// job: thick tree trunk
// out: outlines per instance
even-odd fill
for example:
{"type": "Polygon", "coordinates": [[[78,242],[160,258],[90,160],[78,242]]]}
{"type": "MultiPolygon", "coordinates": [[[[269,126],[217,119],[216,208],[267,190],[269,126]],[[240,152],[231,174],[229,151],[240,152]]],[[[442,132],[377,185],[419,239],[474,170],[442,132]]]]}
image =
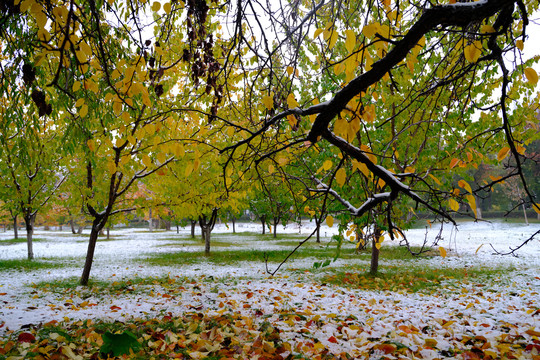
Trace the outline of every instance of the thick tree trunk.
{"type": "Polygon", "coordinates": [[[36,214],[32,214],[34,215],[28,215],[24,216],[24,219],[26,227],[27,248],[28,252],[28,259],[30,260],[34,259],[33,246],[34,221],[35,221],[36,214]]]}
{"type": "Polygon", "coordinates": [[[210,253],[210,245],[211,245],[210,241],[211,235],[211,231],[209,227],[207,226],[203,227],[205,228],[201,228],[201,230],[205,246],[205,255],[209,255],[210,253]]]}
{"type": "Polygon", "coordinates": [[[380,250],[376,245],[378,244],[378,239],[380,238],[381,234],[381,230],[377,227],[376,227],[373,235],[372,244],[371,264],[370,267],[370,274],[375,275],[376,275],[378,271],[378,267],[380,250]]]}
{"type": "Polygon", "coordinates": [[[274,217],[273,220],[273,237],[276,238],[277,236],[277,226],[279,223],[279,217],[274,217]]]}
{"type": "Polygon", "coordinates": [[[100,232],[103,228],[106,222],[102,219],[95,219],[92,224],[89,241],[87,253],[84,267],[82,275],[80,281],[80,285],[87,286],[89,281],[89,278],[92,266],[97,240],[100,232]]]}
{"type": "Polygon", "coordinates": [[[210,255],[210,242],[211,232],[215,225],[217,218],[217,214],[218,210],[217,208],[212,210],[212,213],[208,221],[206,215],[199,216],[199,223],[201,230],[202,236],[205,246],[205,255],[210,255]]]}

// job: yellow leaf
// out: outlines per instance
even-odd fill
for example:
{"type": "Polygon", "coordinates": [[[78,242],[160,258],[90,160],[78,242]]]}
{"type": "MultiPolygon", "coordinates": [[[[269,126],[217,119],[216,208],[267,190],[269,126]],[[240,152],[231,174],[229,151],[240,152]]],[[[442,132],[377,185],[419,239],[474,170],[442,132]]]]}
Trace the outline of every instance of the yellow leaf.
{"type": "Polygon", "coordinates": [[[77,100],[75,104],[76,107],[79,107],[85,103],[85,100],[82,98],[81,98],[77,100]]]}
{"type": "Polygon", "coordinates": [[[268,95],[263,96],[262,101],[267,110],[271,110],[274,106],[274,102],[273,98],[274,96],[274,92],[272,92],[268,95]]]}
{"type": "Polygon", "coordinates": [[[474,42],[466,46],[464,50],[464,54],[467,61],[474,63],[477,62],[481,54],[481,45],[482,44],[477,41],[474,42]]]}
{"type": "Polygon", "coordinates": [[[500,161],[501,161],[506,158],[510,151],[510,148],[508,147],[504,147],[498,152],[497,156],[497,160],[500,161]]]}
{"type": "Polygon", "coordinates": [[[468,201],[469,205],[474,213],[475,214],[475,218],[477,218],[477,210],[475,197],[472,195],[466,195],[465,197],[468,201]]]}
{"type": "Polygon", "coordinates": [[[291,76],[294,72],[294,68],[291,66],[287,66],[286,70],[289,76],[291,76]]]}
{"type": "Polygon", "coordinates": [[[275,169],[273,165],[271,164],[269,164],[268,169],[268,173],[270,174],[274,173],[275,169]]]}
{"type": "Polygon", "coordinates": [[[90,151],[95,152],[95,141],[92,139],[90,139],[87,141],[87,145],[90,150],[90,151]]]}
{"type": "Polygon", "coordinates": [[[347,175],[345,170],[344,168],[340,168],[336,173],[336,180],[338,184],[340,187],[344,185],[346,180],[347,175]]]}
{"type": "Polygon", "coordinates": [[[533,203],[533,208],[535,211],[536,212],[539,214],[540,214],[540,205],[539,203],[535,203],[534,205],[533,203]]]}
{"type": "Polygon", "coordinates": [[[172,3],[168,2],[163,5],[163,9],[167,15],[168,14],[171,12],[171,4],[172,3]]]}
{"type": "Polygon", "coordinates": [[[500,176],[493,176],[491,175],[489,176],[492,181],[494,182],[499,180],[503,178],[500,176]]]}
{"type": "Polygon", "coordinates": [[[319,28],[317,29],[316,29],[314,34],[313,39],[317,38],[324,30],[323,28],[319,28]]]}
{"type": "Polygon", "coordinates": [[[453,167],[457,166],[460,161],[459,159],[455,158],[453,158],[450,163],[450,169],[455,168],[453,167]]]}
{"type": "Polygon", "coordinates": [[[329,214],[326,218],[326,224],[330,227],[332,227],[334,222],[334,220],[332,216],[330,215],[329,214]]]}
{"type": "Polygon", "coordinates": [[[476,249],[475,254],[477,254],[480,249],[481,249],[484,244],[482,244],[476,249]]]}
{"type": "Polygon", "coordinates": [[[455,200],[451,198],[450,200],[449,198],[449,206],[453,211],[457,212],[459,209],[459,203],[455,200]]]}
{"type": "Polygon", "coordinates": [[[484,33],[494,33],[497,31],[492,27],[494,26],[488,25],[482,25],[480,28],[481,32],[484,33]]]}
{"type": "Polygon", "coordinates": [[[143,163],[147,168],[152,166],[152,162],[148,154],[144,154],[142,157],[142,161],[143,163]]]}
{"type": "Polygon", "coordinates": [[[438,178],[431,174],[428,175],[439,185],[443,185],[442,184],[438,178]]]}
{"type": "Polygon", "coordinates": [[[458,185],[462,188],[466,190],[471,194],[472,194],[472,189],[470,185],[464,180],[459,180],[458,185]]]}
{"type": "Polygon", "coordinates": [[[335,45],[336,44],[339,37],[337,31],[333,30],[329,39],[328,45],[329,49],[332,49],[335,45]]]}
{"type": "Polygon", "coordinates": [[[73,85],[72,89],[74,92],[79,90],[81,87],[81,83],[79,81],[75,81],[73,85]]]}
{"type": "Polygon", "coordinates": [[[523,40],[517,40],[516,43],[516,47],[521,51],[523,51],[524,45],[524,44],[523,40]]]}
{"type": "Polygon", "coordinates": [[[157,12],[159,11],[161,7],[161,3],[159,1],[155,1],[152,5],[152,11],[157,12]]]}
{"type": "Polygon", "coordinates": [[[373,37],[378,30],[379,26],[379,24],[377,23],[373,23],[363,27],[362,31],[363,35],[367,38],[373,38],[373,37]]]}
{"type": "Polygon", "coordinates": [[[345,35],[346,39],[345,42],[345,46],[348,52],[348,53],[352,53],[356,45],[356,35],[354,31],[350,29],[345,31],[345,35]]]}
{"type": "Polygon", "coordinates": [[[536,85],[538,81],[538,75],[536,71],[532,68],[529,67],[529,68],[524,69],[524,73],[526,78],[527,78],[528,82],[532,84],[532,85],[536,85]]]}
{"type": "Polygon", "coordinates": [[[162,164],[166,162],[166,154],[162,152],[161,152],[157,154],[157,160],[158,160],[160,164],[162,164]]]}
{"type": "Polygon", "coordinates": [[[115,161],[109,161],[107,164],[107,165],[109,172],[113,174],[116,173],[117,169],[117,167],[115,163],[113,162],[115,161]]]}
{"type": "Polygon", "coordinates": [[[88,106],[85,104],[84,104],[79,111],[79,115],[82,117],[85,117],[87,115],[88,111],[88,106]]]}
{"type": "Polygon", "coordinates": [[[327,171],[328,170],[332,167],[333,164],[331,160],[326,160],[323,164],[323,169],[327,171]]]}
{"type": "Polygon", "coordinates": [[[445,258],[447,256],[447,252],[446,249],[441,246],[440,245],[439,250],[441,257],[445,258]]]}
{"type": "Polygon", "coordinates": [[[299,107],[299,105],[296,100],[294,94],[292,94],[292,93],[288,95],[287,100],[288,107],[292,109],[293,108],[299,107]]]}

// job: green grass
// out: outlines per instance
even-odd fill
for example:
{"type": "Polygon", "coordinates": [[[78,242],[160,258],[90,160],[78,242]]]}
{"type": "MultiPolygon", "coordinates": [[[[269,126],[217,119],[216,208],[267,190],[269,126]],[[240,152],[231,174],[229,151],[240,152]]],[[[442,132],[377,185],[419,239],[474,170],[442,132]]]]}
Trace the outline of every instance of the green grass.
{"type": "Polygon", "coordinates": [[[508,273],[514,270],[510,268],[488,268],[482,267],[460,268],[448,268],[420,267],[412,262],[409,266],[379,266],[379,271],[377,275],[373,275],[369,273],[369,266],[351,266],[346,269],[335,269],[333,274],[324,276],[319,281],[365,290],[416,292],[424,292],[431,293],[447,287],[453,289],[454,285],[466,282],[476,282],[484,284],[488,279],[508,273]]]}
{"type": "MultiPolygon", "coordinates": [[[[9,245],[13,244],[26,243],[27,241],[26,236],[25,236],[15,239],[15,238],[12,239],[8,239],[0,240],[0,245],[9,245]]],[[[34,238],[33,237],[32,242],[37,242],[46,241],[45,239],[39,238],[34,238]]]]}
{"type": "MultiPolygon", "coordinates": [[[[280,262],[287,257],[292,250],[255,250],[216,251],[211,251],[210,255],[206,256],[203,251],[149,254],[147,258],[140,260],[146,264],[157,266],[162,266],[181,265],[202,263],[206,262],[223,265],[246,261],[262,262],[266,261],[273,262],[280,262]]],[[[333,258],[335,254],[335,250],[325,249],[301,248],[290,258],[297,259],[312,257],[323,259],[329,258],[333,258]]]]}
{"type": "Polygon", "coordinates": [[[51,269],[55,269],[62,268],[68,266],[63,262],[58,259],[50,260],[36,259],[32,260],[24,259],[13,259],[9,260],[0,260],[0,271],[13,270],[25,271],[34,270],[51,269]]]}
{"type": "MultiPolygon", "coordinates": [[[[89,294],[113,294],[115,295],[137,291],[137,286],[155,285],[170,286],[173,284],[179,284],[196,281],[185,277],[171,277],[167,276],[155,277],[151,277],[141,278],[140,277],[129,279],[107,280],[98,280],[90,279],[86,292],[89,294]]],[[[64,279],[49,281],[44,281],[33,285],[34,288],[44,291],[61,292],[72,290],[80,286],[79,282],[81,278],[77,277],[72,277],[64,279]]],[[[214,279],[209,279],[210,281],[214,279]]]]}

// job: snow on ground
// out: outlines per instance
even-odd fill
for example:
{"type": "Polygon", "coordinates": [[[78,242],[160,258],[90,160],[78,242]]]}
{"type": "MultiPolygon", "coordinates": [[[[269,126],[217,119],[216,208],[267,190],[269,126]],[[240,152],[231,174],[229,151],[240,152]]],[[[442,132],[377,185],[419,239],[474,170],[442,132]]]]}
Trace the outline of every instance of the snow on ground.
{"type": "MultiPolygon", "coordinates": [[[[486,266],[512,268],[510,278],[507,273],[486,284],[464,283],[455,291],[444,289],[435,294],[383,292],[351,289],[311,282],[309,275],[290,271],[291,268],[309,268],[316,259],[304,259],[289,263],[276,277],[269,277],[262,263],[242,263],[237,266],[229,265],[200,264],[167,267],[143,266],[135,261],[152,252],[201,251],[201,246],[186,238],[190,228],[181,228],[178,236],[175,230],[149,232],[143,229],[120,229],[111,231],[112,240],[98,242],[91,278],[106,280],[168,276],[179,284],[171,287],[136,285],[114,296],[102,296],[80,286],[68,295],[57,291],[35,290],[30,284],[80,276],[88,238],[65,231],[36,231],[34,249],[36,258],[67,263],[65,268],[23,272],[12,270],[0,271],[0,334],[30,323],[34,324],[65,319],[103,318],[112,320],[168,314],[177,315],[192,311],[216,314],[232,311],[278,323],[285,337],[298,342],[300,328],[313,325],[307,322],[319,316],[327,322],[311,334],[334,352],[361,353],[367,338],[397,339],[409,347],[421,346],[417,332],[404,329],[422,329],[423,335],[436,341],[438,349],[457,348],[452,336],[458,333],[480,335],[494,342],[509,333],[521,336],[529,331],[531,338],[540,330],[540,236],[518,252],[519,257],[494,255],[493,247],[502,252],[514,247],[540,229],[540,224],[525,226],[519,224],[470,222],[460,224],[459,228],[445,227],[438,245],[448,249],[448,256],[419,260],[419,265],[461,268],[481,264],[486,266]],[[349,317],[353,326],[346,329],[335,325],[334,319],[349,317]],[[282,315],[289,313],[299,314],[308,321],[292,322],[282,315]],[[184,277],[199,279],[185,282],[184,277]]],[[[238,249],[272,249],[283,248],[278,242],[269,240],[264,246],[246,236],[235,235],[225,224],[217,225],[213,233],[228,233],[227,241],[236,243],[238,249]]],[[[2,240],[11,239],[13,233],[0,233],[0,260],[26,258],[26,243],[2,244],[2,240]]],[[[411,245],[422,244],[426,236],[426,229],[413,229],[406,233],[411,245]]],[[[297,226],[279,227],[278,233],[308,234],[313,228],[304,223],[300,230],[297,226]]],[[[237,232],[260,232],[260,224],[237,224],[237,232]]],[[[326,241],[337,230],[324,227],[321,232],[326,241]]],[[[432,228],[427,235],[430,244],[439,232],[432,228]]],[[[342,259],[330,265],[336,267],[346,265],[342,259]]]]}

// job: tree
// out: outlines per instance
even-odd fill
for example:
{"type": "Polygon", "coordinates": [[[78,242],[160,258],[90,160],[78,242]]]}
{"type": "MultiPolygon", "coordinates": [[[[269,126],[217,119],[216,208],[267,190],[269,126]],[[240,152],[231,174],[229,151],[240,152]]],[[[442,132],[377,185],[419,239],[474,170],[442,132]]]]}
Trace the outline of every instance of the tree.
{"type": "MultiPolygon", "coordinates": [[[[341,204],[341,211],[358,218],[368,214],[392,239],[401,233],[398,220],[408,207],[421,207],[435,215],[438,220],[453,222],[452,212],[457,211],[460,202],[467,204],[476,213],[475,191],[464,178],[455,189],[449,176],[457,170],[475,167],[482,160],[511,154],[518,160],[511,174],[527,185],[522,166],[525,160],[524,145],[539,136],[530,129],[538,107],[538,97],[533,95],[538,76],[534,69],[535,59],[523,60],[521,52],[527,39],[528,15],[537,10],[538,4],[504,0],[490,0],[481,2],[442,4],[374,2],[318,3],[261,11],[273,28],[282,30],[270,46],[260,18],[253,22],[244,13],[244,8],[236,8],[236,16],[244,22],[233,35],[233,42],[248,45],[260,65],[249,79],[253,84],[242,102],[260,105],[255,109],[239,106],[234,125],[250,135],[223,151],[246,167],[265,167],[283,157],[287,159],[310,158],[320,151],[321,143],[331,148],[327,165],[321,172],[313,171],[303,177],[312,181],[311,189],[328,193],[341,204]],[[346,191],[343,186],[351,182],[364,185],[353,192],[346,191]]],[[[526,191],[529,203],[537,201],[531,191],[526,191]]]]}
{"type": "Polygon", "coordinates": [[[60,134],[63,129],[60,125],[52,126],[54,119],[49,110],[50,102],[47,106],[42,103],[36,108],[33,103],[45,102],[45,96],[42,90],[44,80],[38,78],[43,69],[37,72],[21,55],[8,60],[3,69],[2,91],[4,95],[0,104],[0,115],[2,119],[0,127],[0,194],[13,216],[16,230],[16,221],[17,215],[21,214],[25,223],[28,254],[28,259],[34,259],[33,244],[34,222],[39,211],[46,210],[49,202],[65,179],[65,172],[62,168],[62,154],[57,152],[61,142],[60,134]]]}

